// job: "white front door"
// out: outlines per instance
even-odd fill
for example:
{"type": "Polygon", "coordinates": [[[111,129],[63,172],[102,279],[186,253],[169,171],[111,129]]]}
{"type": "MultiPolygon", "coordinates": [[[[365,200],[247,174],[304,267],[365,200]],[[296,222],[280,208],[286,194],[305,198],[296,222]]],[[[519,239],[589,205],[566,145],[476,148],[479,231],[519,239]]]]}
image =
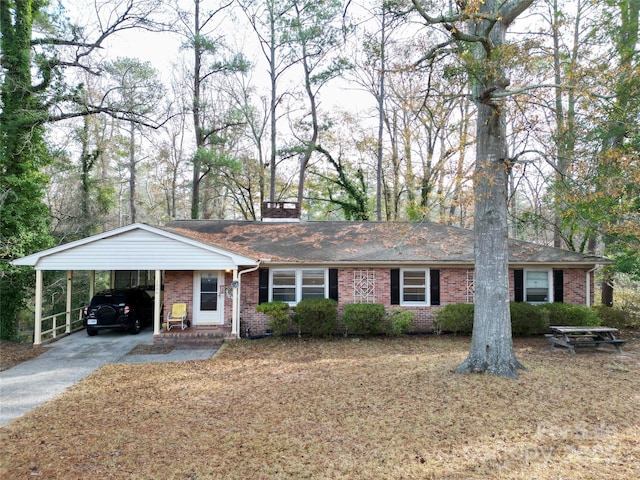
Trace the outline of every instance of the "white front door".
{"type": "Polygon", "coordinates": [[[194,273],[194,310],[193,321],[194,325],[218,325],[223,324],[224,296],[220,290],[222,282],[222,272],[216,271],[200,271],[194,273]]]}

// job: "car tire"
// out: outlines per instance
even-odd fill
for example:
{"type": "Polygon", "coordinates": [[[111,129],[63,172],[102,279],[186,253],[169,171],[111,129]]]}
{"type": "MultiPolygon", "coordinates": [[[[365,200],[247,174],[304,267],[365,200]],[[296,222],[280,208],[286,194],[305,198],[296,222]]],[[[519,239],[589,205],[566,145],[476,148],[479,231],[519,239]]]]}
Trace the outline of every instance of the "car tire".
{"type": "Polygon", "coordinates": [[[87,328],[87,332],[88,336],[93,336],[97,335],[98,331],[95,329],[91,329],[87,328]]]}
{"type": "Polygon", "coordinates": [[[135,335],[141,332],[141,323],[139,318],[136,318],[130,328],[130,332],[135,335]]]}

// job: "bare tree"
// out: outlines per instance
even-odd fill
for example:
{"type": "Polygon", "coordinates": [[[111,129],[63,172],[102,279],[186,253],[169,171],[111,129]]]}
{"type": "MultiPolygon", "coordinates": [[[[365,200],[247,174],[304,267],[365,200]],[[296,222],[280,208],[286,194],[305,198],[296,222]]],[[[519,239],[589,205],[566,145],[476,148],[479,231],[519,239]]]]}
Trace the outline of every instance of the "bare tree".
{"type": "Polygon", "coordinates": [[[509,307],[507,194],[508,190],[508,174],[511,164],[507,151],[506,128],[503,103],[509,94],[507,87],[511,84],[505,74],[506,36],[507,30],[514,20],[532,4],[534,0],[470,0],[458,3],[447,13],[431,13],[426,9],[431,3],[412,0],[415,9],[428,25],[440,25],[450,33],[449,39],[426,54],[425,59],[430,57],[438,50],[459,43],[470,44],[473,54],[468,66],[471,90],[477,109],[477,142],[474,184],[475,196],[474,242],[475,252],[475,312],[471,348],[468,356],[456,372],[487,372],[500,376],[514,378],[518,376],[518,370],[524,368],[516,358],[513,348],[509,307]]]}
{"type": "Polygon", "coordinates": [[[337,49],[342,44],[345,32],[344,28],[342,4],[341,0],[323,0],[314,2],[306,0],[292,0],[291,14],[285,21],[286,29],[285,36],[290,39],[290,58],[303,69],[303,91],[307,102],[307,117],[298,123],[297,139],[302,145],[298,147],[299,165],[299,175],[297,200],[301,205],[304,197],[305,172],[313,154],[317,150],[321,127],[321,118],[319,112],[319,95],[322,87],[342,73],[350,64],[339,55],[337,49]]]}
{"type": "Polygon", "coordinates": [[[224,43],[224,37],[219,31],[226,10],[233,4],[233,0],[225,0],[209,2],[205,0],[193,0],[193,11],[184,10],[178,2],[174,5],[178,20],[175,30],[185,38],[184,47],[190,49],[193,55],[190,77],[192,87],[191,96],[191,112],[193,120],[196,150],[193,159],[191,217],[195,219],[201,216],[201,183],[212,170],[206,159],[211,148],[222,141],[225,130],[231,127],[236,126],[238,122],[225,116],[224,112],[216,112],[210,90],[211,81],[217,76],[248,69],[248,64],[242,55],[229,52],[224,43]]]}
{"type": "Polygon", "coordinates": [[[269,115],[270,137],[270,149],[268,165],[270,174],[269,191],[269,200],[273,202],[276,198],[276,185],[278,158],[278,107],[282,100],[282,95],[279,91],[279,84],[282,77],[295,63],[285,54],[291,39],[282,33],[283,22],[292,6],[290,0],[265,0],[257,2],[252,0],[238,0],[259,40],[261,51],[268,65],[269,83],[269,115]]]}

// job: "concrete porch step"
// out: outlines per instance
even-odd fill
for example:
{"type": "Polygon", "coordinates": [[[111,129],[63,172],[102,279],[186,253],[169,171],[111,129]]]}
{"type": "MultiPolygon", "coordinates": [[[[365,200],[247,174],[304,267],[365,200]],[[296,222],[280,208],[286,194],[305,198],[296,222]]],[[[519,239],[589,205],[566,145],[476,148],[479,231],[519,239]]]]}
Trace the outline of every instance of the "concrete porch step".
{"type": "Polygon", "coordinates": [[[231,330],[226,328],[208,329],[201,329],[192,327],[184,330],[177,329],[173,329],[169,331],[161,331],[159,335],[154,335],[153,344],[196,346],[204,346],[220,345],[226,340],[234,339],[235,337],[231,335],[231,330]]]}

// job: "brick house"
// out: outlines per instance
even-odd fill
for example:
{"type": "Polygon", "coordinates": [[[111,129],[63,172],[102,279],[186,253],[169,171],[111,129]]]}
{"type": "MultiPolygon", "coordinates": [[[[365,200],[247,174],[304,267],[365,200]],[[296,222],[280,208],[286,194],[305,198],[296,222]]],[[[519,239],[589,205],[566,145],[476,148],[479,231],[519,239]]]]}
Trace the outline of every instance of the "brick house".
{"type": "MultiPolygon", "coordinates": [[[[310,222],[300,221],[297,207],[278,203],[263,211],[263,221],[177,220],[162,227],[134,224],[16,260],[15,264],[35,266],[36,270],[110,270],[116,274],[140,270],[155,272],[153,285],[156,301],[154,332],[157,339],[164,335],[160,315],[162,306],[186,301],[192,329],[218,329],[235,338],[247,332],[257,335],[267,332],[266,318],[255,310],[259,303],[280,299],[293,305],[302,299],[310,297],[335,298],[340,309],[346,304],[367,302],[384,304],[388,309],[395,306],[413,310],[416,314],[415,331],[430,331],[434,312],[443,305],[473,301],[474,287],[473,231],[426,222],[416,223],[326,221],[310,222]]],[[[510,300],[540,303],[557,301],[591,306],[594,296],[594,268],[607,259],[516,240],[509,240],[510,300]]]]}

